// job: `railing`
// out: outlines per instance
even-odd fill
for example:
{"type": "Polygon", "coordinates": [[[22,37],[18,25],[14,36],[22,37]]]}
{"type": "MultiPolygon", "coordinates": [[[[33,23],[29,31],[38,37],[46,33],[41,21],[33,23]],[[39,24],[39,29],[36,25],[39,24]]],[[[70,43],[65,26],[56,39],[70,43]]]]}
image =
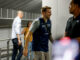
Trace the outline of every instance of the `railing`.
{"type": "Polygon", "coordinates": [[[9,56],[12,55],[8,52],[13,50],[9,48],[9,44],[11,39],[4,39],[6,40],[0,40],[0,42],[3,41],[2,42],[7,40],[7,49],[4,49],[0,48],[0,60],[1,60],[1,58],[7,57],[7,60],[9,60],[9,56]],[[7,54],[3,55],[1,53],[5,51],[7,51],[7,54]]]}
{"type": "MultiPolygon", "coordinates": [[[[17,11],[19,10],[10,9],[0,8],[0,18],[3,19],[12,19],[16,17],[17,15],[17,11]]],[[[34,19],[35,19],[41,16],[41,14],[39,13],[37,13],[25,11],[22,12],[24,13],[23,20],[27,19],[31,19],[29,20],[34,19]]]]}

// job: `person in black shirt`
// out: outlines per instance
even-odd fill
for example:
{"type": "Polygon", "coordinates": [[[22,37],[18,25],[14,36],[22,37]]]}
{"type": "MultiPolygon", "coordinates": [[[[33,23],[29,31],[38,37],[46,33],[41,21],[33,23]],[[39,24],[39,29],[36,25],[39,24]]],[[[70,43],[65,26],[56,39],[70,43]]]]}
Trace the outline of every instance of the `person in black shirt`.
{"type": "Polygon", "coordinates": [[[80,39],[80,0],[72,0],[70,4],[69,10],[70,12],[73,16],[72,18],[71,16],[67,22],[65,33],[65,36],[68,36],[72,38],[80,39]]]}
{"type": "MultiPolygon", "coordinates": [[[[80,0],[72,0],[70,4],[69,10],[71,15],[72,13],[73,17],[70,17],[68,21],[67,22],[66,28],[65,31],[65,36],[67,36],[73,39],[76,39],[79,43],[79,51],[80,49],[80,0]]],[[[78,56],[76,59],[76,60],[80,60],[80,52],[78,56]]]]}

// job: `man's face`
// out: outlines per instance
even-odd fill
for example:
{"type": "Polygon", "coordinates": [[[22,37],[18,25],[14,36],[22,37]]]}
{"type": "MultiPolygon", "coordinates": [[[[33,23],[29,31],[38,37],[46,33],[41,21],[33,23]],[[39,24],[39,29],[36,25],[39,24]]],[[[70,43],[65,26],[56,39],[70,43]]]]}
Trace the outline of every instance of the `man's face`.
{"type": "Polygon", "coordinates": [[[44,11],[44,16],[48,19],[50,19],[51,13],[51,9],[47,9],[45,13],[44,11]]]}
{"type": "Polygon", "coordinates": [[[21,16],[22,19],[23,17],[23,13],[22,12],[20,16],[21,16]]]}
{"type": "Polygon", "coordinates": [[[76,8],[76,4],[74,4],[73,0],[72,0],[69,7],[69,12],[72,14],[76,11],[77,7],[76,8]]]}

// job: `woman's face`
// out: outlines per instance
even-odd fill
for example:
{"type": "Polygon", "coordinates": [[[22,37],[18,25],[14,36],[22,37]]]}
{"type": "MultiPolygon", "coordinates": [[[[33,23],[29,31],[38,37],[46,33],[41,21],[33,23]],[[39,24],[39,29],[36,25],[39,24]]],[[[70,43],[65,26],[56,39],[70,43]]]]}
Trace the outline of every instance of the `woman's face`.
{"type": "Polygon", "coordinates": [[[28,27],[30,27],[32,23],[33,22],[29,22],[28,25],[28,27]]]}

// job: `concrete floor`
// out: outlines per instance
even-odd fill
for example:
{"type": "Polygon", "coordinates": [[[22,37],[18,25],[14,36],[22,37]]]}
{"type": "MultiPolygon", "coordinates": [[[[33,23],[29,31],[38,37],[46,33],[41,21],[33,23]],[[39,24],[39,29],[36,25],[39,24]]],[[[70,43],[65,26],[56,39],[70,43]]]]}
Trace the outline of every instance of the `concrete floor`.
{"type": "MultiPolygon", "coordinates": [[[[0,40],[4,39],[11,38],[11,29],[9,28],[2,28],[4,29],[0,29],[0,40]]],[[[7,43],[6,42],[8,41],[1,41],[0,44],[0,48],[6,48],[7,47],[7,43]]],[[[49,41],[49,51],[50,59],[48,60],[51,60],[52,46],[52,45],[49,41]]],[[[24,39],[22,34],[22,43],[24,46],[24,39]]],[[[10,45],[12,45],[12,41],[10,41],[10,45]]],[[[6,58],[1,59],[4,60],[6,60],[6,58]]],[[[24,57],[22,57],[22,60],[23,60],[24,57]]],[[[12,46],[9,47],[12,48],[12,46]]],[[[11,60],[11,56],[10,59],[11,60]]]]}

